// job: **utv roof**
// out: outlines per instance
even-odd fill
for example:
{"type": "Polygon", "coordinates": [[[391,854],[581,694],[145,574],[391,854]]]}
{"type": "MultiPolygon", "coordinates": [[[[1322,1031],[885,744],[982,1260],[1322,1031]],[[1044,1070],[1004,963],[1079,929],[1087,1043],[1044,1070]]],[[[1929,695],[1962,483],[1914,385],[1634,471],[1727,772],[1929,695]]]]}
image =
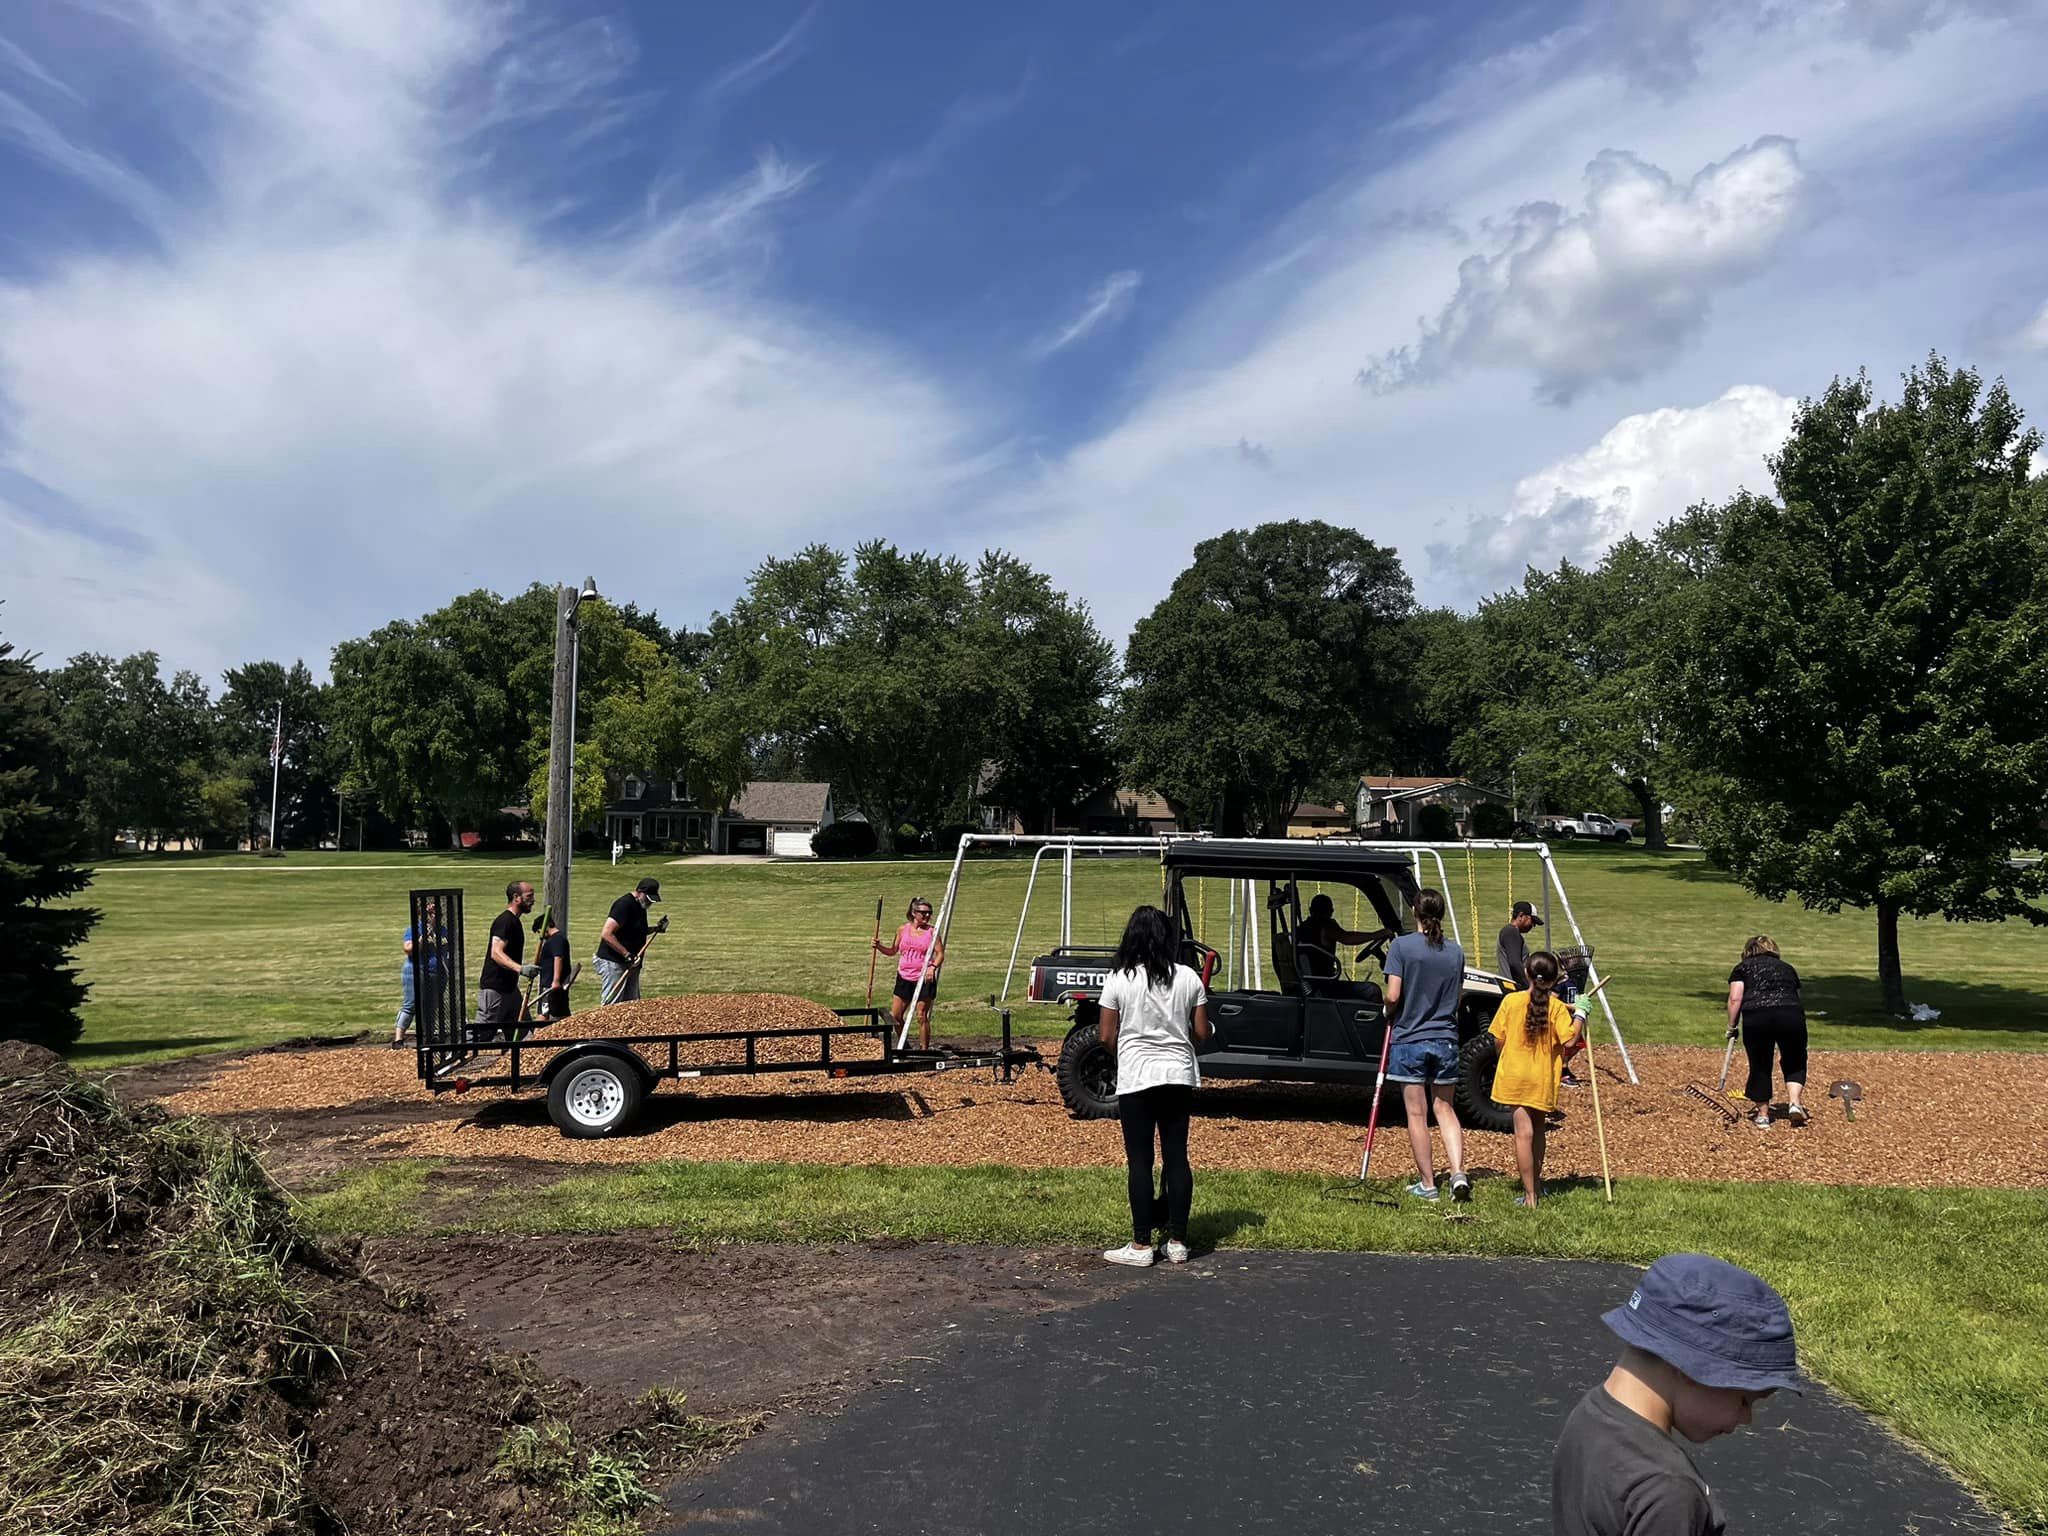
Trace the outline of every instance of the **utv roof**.
{"type": "Polygon", "coordinates": [[[1377,875],[1412,872],[1412,856],[1406,849],[1378,847],[1369,844],[1302,839],[1235,840],[1187,839],[1167,843],[1162,860],[1167,868],[1191,871],[1209,871],[1247,876],[1312,874],[1333,877],[1345,875],[1377,875]]]}

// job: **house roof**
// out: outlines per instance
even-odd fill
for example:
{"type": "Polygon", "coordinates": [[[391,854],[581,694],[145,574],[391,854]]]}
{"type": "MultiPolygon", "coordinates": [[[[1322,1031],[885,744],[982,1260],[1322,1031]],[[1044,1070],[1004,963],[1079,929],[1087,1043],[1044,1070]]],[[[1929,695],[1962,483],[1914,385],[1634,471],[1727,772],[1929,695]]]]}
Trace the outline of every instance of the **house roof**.
{"type": "Polygon", "coordinates": [[[1359,776],[1361,785],[1372,790],[1408,790],[1434,788],[1450,782],[1460,782],[1453,776],[1445,775],[1405,776],[1382,774],[1367,774],[1359,776]]]}
{"type": "Polygon", "coordinates": [[[1296,804],[1289,819],[1347,819],[1351,813],[1347,808],[1304,802],[1296,804]]]}
{"type": "Polygon", "coordinates": [[[730,815],[740,820],[771,822],[822,823],[831,791],[829,783],[781,781],[748,781],[734,801],[730,815]]]}

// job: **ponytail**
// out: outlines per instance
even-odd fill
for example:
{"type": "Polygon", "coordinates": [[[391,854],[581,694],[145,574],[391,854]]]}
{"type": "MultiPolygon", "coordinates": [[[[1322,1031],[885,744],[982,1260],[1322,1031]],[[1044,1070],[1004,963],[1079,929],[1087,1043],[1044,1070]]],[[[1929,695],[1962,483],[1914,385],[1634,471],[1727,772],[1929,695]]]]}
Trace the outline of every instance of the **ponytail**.
{"type": "Polygon", "coordinates": [[[1547,950],[1539,950],[1530,955],[1527,965],[1529,983],[1528,1006],[1525,1018],[1525,1039],[1532,1043],[1542,1040],[1549,1032],[1549,1012],[1554,990],[1562,974],[1561,963],[1555,954],[1547,950]]]}
{"type": "Polygon", "coordinates": [[[1431,948],[1440,949],[1444,946],[1443,928],[1446,906],[1444,895],[1433,887],[1420,890],[1414,905],[1417,927],[1431,948]]]}

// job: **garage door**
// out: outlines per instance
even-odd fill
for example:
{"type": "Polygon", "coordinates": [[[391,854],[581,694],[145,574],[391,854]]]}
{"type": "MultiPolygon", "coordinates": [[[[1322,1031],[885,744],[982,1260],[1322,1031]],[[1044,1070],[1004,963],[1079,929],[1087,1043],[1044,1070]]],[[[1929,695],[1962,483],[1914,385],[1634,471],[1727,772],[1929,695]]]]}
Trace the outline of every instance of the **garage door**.
{"type": "Polygon", "coordinates": [[[775,856],[785,858],[809,858],[814,856],[811,842],[812,834],[808,831],[775,830],[772,836],[772,851],[775,856]]]}

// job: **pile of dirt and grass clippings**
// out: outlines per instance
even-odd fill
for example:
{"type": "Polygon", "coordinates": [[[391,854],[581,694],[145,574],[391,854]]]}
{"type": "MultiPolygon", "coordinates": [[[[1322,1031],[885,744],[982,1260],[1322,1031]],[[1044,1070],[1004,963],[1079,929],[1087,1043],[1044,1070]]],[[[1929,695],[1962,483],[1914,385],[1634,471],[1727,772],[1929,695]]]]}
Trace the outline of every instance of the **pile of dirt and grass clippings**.
{"type": "Polygon", "coordinates": [[[366,1279],[352,1252],[315,1243],[245,1142],[200,1122],[122,1106],[105,1087],[43,1060],[0,1063],[0,1536],[77,1536],[116,1529],[139,1536],[337,1536],[344,1532],[605,1536],[632,1531],[664,1482],[753,1427],[694,1419],[669,1396],[614,1401],[536,1373],[526,1361],[494,1356],[424,1302],[366,1279]]]}

